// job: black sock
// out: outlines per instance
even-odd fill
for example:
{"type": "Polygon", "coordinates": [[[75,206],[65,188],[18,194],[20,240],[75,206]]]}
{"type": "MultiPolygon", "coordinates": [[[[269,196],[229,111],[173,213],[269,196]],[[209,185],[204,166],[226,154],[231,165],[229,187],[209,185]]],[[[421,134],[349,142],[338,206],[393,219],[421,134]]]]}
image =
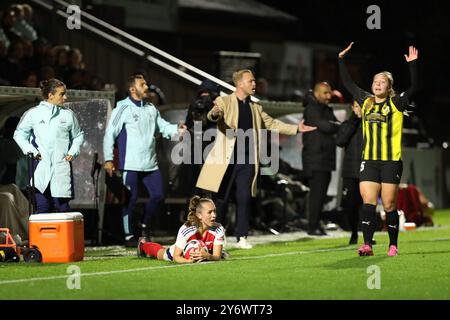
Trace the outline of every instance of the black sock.
{"type": "Polygon", "coordinates": [[[370,245],[371,247],[372,243],[372,239],[375,231],[376,225],[376,206],[374,205],[368,204],[364,204],[361,209],[361,228],[363,233],[364,239],[364,243],[370,245]]]}
{"type": "Polygon", "coordinates": [[[390,242],[389,246],[393,245],[397,246],[398,241],[399,227],[399,216],[397,210],[395,210],[391,212],[386,212],[386,221],[388,233],[390,241],[390,242]]]}

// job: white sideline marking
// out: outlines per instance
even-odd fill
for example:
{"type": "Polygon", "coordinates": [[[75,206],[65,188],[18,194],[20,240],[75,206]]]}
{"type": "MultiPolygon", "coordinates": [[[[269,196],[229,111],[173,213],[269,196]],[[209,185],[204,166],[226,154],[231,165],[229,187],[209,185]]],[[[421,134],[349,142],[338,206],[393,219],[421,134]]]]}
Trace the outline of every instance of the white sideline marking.
{"type": "MultiPolygon", "coordinates": [[[[289,252],[274,254],[270,254],[258,256],[232,258],[223,262],[228,262],[236,260],[242,260],[261,259],[265,258],[287,256],[291,255],[316,253],[329,252],[333,252],[351,250],[355,250],[355,247],[347,247],[343,248],[319,249],[318,250],[300,251],[289,252]]],[[[200,265],[210,264],[214,262],[204,262],[200,264],[181,264],[165,266],[148,267],[120,270],[108,271],[102,272],[86,273],[82,273],[79,275],[85,277],[90,276],[98,276],[115,274],[132,272],[139,271],[144,271],[173,268],[195,266],[200,265]]],[[[22,283],[27,282],[48,280],[65,279],[71,275],[60,275],[62,276],[42,277],[26,279],[21,279],[0,281],[0,285],[22,283]]],[[[440,238],[425,240],[426,242],[431,241],[443,241],[450,240],[450,237],[446,238],[440,238]]]]}
{"type": "MultiPolygon", "coordinates": [[[[213,263],[212,261],[210,262],[204,262],[200,264],[181,264],[166,266],[147,267],[121,270],[108,271],[102,272],[86,273],[82,273],[79,275],[85,277],[90,276],[98,276],[132,272],[141,271],[145,271],[161,269],[175,268],[209,264],[213,263]]],[[[235,260],[258,259],[273,257],[276,257],[301,254],[315,253],[348,250],[356,250],[352,247],[345,247],[347,248],[335,249],[325,249],[305,251],[299,251],[264,255],[260,256],[233,258],[223,261],[228,262],[235,260]]],[[[25,279],[21,279],[0,281],[0,285],[9,284],[22,283],[27,282],[49,280],[64,279],[71,275],[60,275],[62,276],[42,277],[25,279]]]]}

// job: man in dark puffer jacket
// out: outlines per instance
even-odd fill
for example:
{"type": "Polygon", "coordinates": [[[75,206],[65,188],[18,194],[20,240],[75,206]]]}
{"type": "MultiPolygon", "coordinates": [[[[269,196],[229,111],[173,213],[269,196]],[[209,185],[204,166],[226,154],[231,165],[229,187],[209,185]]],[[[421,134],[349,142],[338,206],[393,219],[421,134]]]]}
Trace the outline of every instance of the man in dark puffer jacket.
{"type": "Polygon", "coordinates": [[[332,93],[330,85],[325,82],[320,82],[315,85],[313,92],[306,97],[305,102],[304,120],[306,125],[317,127],[317,130],[309,132],[303,134],[303,146],[302,157],[304,173],[308,180],[308,184],[310,188],[309,201],[309,227],[308,234],[318,236],[326,235],[325,231],[319,224],[322,211],[329,183],[331,179],[331,171],[336,170],[336,144],[334,135],[339,130],[339,123],[334,115],[333,110],[328,105],[331,99],[332,93]]]}

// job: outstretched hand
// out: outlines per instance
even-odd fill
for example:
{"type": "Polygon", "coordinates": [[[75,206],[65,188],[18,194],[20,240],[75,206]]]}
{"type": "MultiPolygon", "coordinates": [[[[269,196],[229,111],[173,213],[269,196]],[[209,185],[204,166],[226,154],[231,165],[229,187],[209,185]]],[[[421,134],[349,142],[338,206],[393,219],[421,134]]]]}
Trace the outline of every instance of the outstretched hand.
{"type": "Polygon", "coordinates": [[[349,46],[338,54],[338,57],[342,59],[342,57],[343,59],[349,50],[350,52],[350,50],[352,47],[354,43],[355,42],[351,42],[349,46]]]}
{"type": "Polygon", "coordinates": [[[418,59],[418,51],[415,47],[411,46],[409,46],[409,55],[404,55],[407,62],[410,62],[418,59]]]}
{"type": "Polygon", "coordinates": [[[305,125],[304,122],[304,120],[302,119],[298,126],[298,131],[302,133],[313,131],[317,129],[317,127],[305,125]]]}

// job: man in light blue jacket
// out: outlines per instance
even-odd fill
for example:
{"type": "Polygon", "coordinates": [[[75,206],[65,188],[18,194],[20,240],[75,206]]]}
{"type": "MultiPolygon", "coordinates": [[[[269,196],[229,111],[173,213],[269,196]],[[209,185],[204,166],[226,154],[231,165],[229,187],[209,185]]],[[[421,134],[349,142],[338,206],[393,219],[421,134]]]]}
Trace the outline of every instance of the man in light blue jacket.
{"type": "Polygon", "coordinates": [[[149,222],[152,215],[157,209],[163,198],[163,180],[157,164],[154,133],[161,133],[163,137],[169,139],[178,134],[183,134],[187,127],[183,124],[172,124],[164,120],[154,105],[143,100],[149,95],[147,84],[142,74],[135,74],[129,77],[127,84],[129,92],[129,97],[118,102],[116,108],[113,110],[106,129],[103,144],[105,164],[104,168],[111,177],[115,168],[113,162],[114,158],[113,153],[115,141],[117,142],[119,154],[119,168],[122,172],[123,183],[130,192],[123,207],[123,224],[125,236],[125,244],[131,246],[137,243],[133,235],[133,213],[138,197],[139,184],[143,183],[148,191],[150,198],[145,207],[145,212],[141,226],[142,236],[148,238],[149,222]]]}
{"type": "Polygon", "coordinates": [[[22,117],[14,134],[14,139],[25,154],[32,153],[34,157],[33,167],[36,192],[36,213],[50,212],[53,208],[60,212],[66,212],[70,210],[69,201],[73,196],[73,189],[71,161],[79,155],[81,146],[84,140],[84,133],[80,128],[74,113],[62,105],[66,100],[66,85],[55,78],[41,82],[40,87],[45,101],[27,111],[22,117]]]}

